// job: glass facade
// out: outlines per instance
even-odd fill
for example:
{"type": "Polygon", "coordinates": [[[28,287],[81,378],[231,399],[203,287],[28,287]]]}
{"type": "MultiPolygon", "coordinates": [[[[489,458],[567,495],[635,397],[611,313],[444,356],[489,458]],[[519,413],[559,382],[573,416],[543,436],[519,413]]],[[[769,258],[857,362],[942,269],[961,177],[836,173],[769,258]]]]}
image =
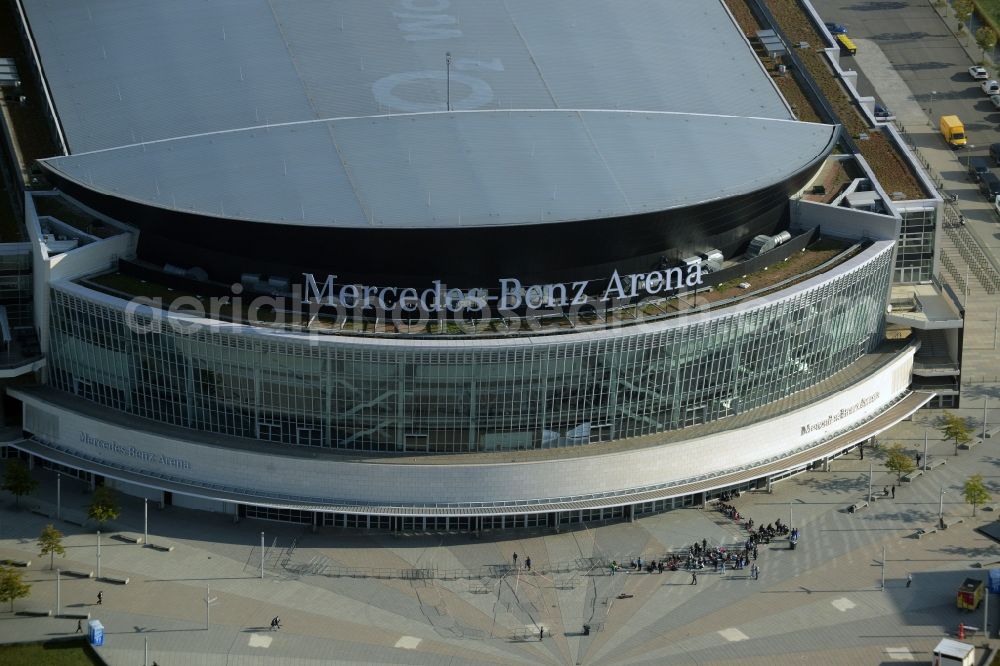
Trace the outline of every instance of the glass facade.
{"type": "Polygon", "coordinates": [[[778,299],[751,301],[749,307],[725,309],[679,321],[543,339],[422,341],[325,338],[317,342],[301,335],[251,335],[237,327],[182,332],[165,325],[160,332],[143,332],[126,318],[125,303],[55,285],[51,301],[50,383],[60,389],[128,414],[202,431],[270,441],[278,445],[300,445],[364,451],[451,452],[561,447],[651,434],[709,422],[756,408],[822,381],[879,345],[891,269],[891,246],[859,254],[822,283],[778,299]]]}
{"type": "Polygon", "coordinates": [[[34,329],[32,301],[33,297],[32,276],[32,257],[29,249],[21,253],[0,254],[0,303],[5,307],[8,320],[12,328],[21,327],[27,327],[34,329]]]}
{"type": "Polygon", "coordinates": [[[894,275],[894,283],[914,283],[930,281],[933,274],[936,212],[933,207],[901,209],[901,224],[894,275]]]}

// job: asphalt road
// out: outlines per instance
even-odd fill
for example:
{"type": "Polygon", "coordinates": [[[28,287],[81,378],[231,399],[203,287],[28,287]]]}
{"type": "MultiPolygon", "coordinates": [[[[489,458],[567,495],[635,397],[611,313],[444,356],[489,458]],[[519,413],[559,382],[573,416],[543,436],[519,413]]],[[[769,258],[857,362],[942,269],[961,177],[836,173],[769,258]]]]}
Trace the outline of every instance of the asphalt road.
{"type": "MultiPolygon", "coordinates": [[[[874,1],[812,0],[813,5],[825,21],[833,21],[847,25],[850,36],[871,39],[878,45],[911,90],[915,99],[935,122],[940,115],[956,114],[963,120],[970,144],[976,147],[968,152],[974,155],[986,155],[990,143],[1000,141],[1000,135],[997,131],[1000,115],[976,81],[972,80],[967,71],[974,63],[943,22],[927,0],[898,0],[874,1]]],[[[871,85],[862,78],[861,91],[866,94],[875,94],[871,85]]],[[[990,74],[996,78],[998,73],[994,71],[990,74]]]]}

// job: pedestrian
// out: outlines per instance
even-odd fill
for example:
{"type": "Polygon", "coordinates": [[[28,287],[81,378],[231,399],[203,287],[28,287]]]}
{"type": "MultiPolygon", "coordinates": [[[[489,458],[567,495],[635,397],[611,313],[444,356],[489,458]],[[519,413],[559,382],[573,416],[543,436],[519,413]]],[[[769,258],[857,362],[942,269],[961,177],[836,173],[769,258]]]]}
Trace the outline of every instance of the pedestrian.
{"type": "Polygon", "coordinates": [[[860,460],[864,460],[864,445],[862,442],[859,446],[860,460]]]}
{"type": "Polygon", "coordinates": [[[276,622],[276,618],[272,618],[272,619],[270,622],[270,631],[273,631],[275,628],[276,622]]]}
{"type": "Polygon", "coordinates": [[[893,500],[895,497],[895,486],[894,484],[891,488],[891,496],[893,500]]]}
{"type": "Polygon", "coordinates": [[[518,556],[516,552],[514,552],[512,558],[514,567],[515,566],[516,568],[517,564],[518,556]]]}
{"type": "Polygon", "coordinates": [[[916,453],[915,456],[916,466],[919,468],[921,461],[922,457],[920,453],[916,453]]]}
{"type": "Polygon", "coordinates": [[[696,572],[692,572],[691,585],[697,585],[697,574],[696,572]]]}
{"type": "Polygon", "coordinates": [[[531,560],[530,556],[529,556],[525,558],[525,564],[526,570],[530,571],[531,569],[531,560]]]}
{"type": "Polygon", "coordinates": [[[540,625],[539,632],[539,642],[543,641],[544,633],[544,627],[540,625]]]}
{"type": "Polygon", "coordinates": [[[76,628],[75,633],[83,633],[82,626],[82,620],[78,619],[77,625],[76,628]]]}
{"type": "Polygon", "coordinates": [[[907,576],[907,580],[906,587],[908,588],[911,586],[913,578],[912,573],[908,573],[907,576]]]}
{"type": "Polygon", "coordinates": [[[103,601],[103,591],[99,591],[97,597],[97,605],[102,605],[103,601]]]}
{"type": "Polygon", "coordinates": [[[276,616],[274,620],[276,629],[280,630],[281,629],[280,618],[281,617],[276,616]]]}

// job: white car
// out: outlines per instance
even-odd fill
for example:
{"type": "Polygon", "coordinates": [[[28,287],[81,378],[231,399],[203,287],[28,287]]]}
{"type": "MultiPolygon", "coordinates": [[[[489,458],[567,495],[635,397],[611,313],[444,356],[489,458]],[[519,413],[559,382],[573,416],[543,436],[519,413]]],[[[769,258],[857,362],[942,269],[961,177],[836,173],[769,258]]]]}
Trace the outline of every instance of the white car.
{"type": "Polygon", "coordinates": [[[1000,195],[996,195],[994,203],[994,207],[999,217],[1000,215],[1000,195]]]}
{"type": "Polygon", "coordinates": [[[988,72],[984,67],[980,66],[973,66],[968,69],[969,74],[972,78],[978,80],[984,80],[989,78],[988,72]]]}
{"type": "Polygon", "coordinates": [[[1000,111],[1000,94],[991,95],[990,100],[996,109],[1000,111]]]}
{"type": "Polygon", "coordinates": [[[983,81],[981,85],[981,90],[988,95],[1000,94],[1000,84],[996,80],[992,80],[983,81]]]}

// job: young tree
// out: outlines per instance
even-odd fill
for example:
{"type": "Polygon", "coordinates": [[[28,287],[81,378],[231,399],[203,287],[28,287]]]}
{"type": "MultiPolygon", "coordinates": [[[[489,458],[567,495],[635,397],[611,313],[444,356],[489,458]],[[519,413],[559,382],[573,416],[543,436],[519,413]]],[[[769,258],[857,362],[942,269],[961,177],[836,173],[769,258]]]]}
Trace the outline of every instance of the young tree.
{"type": "Polygon", "coordinates": [[[977,45],[981,48],[983,61],[985,61],[985,55],[986,51],[992,51],[996,45],[997,41],[997,34],[991,26],[983,26],[976,31],[975,38],[977,45]]]}
{"type": "Polygon", "coordinates": [[[107,521],[117,519],[120,514],[120,510],[115,492],[110,488],[106,486],[99,486],[94,493],[93,498],[88,510],[88,517],[97,521],[102,525],[107,521]]]}
{"type": "Polygon", "coordinates": [[[901,482],[902,476],[915,470],[915,464],[912,458],[904,449],[902,445],[897,443],[892,445],[887,449],[886,466],[887,469],[897,474],[897,484],[901,482]]]}
{"type": "Polygon", "coordinates": [[[977,505],[987,502],[991,500],[991,496],[984,483],[982,475],[976,474],[969,478],[964,485],[963,493],[966,502],[973,505],[973,516],[975,516],[977,505]]]}
{"type": "Polygon", "coordinates": [[[19,507],[19,500],[21,495],[29,495],[37,489],[39,482],[31,477],[30,471],[23,463],[18,460],[9,460],[5,465],[3,489],[8,491],[15,495],[17,504],[19,507]]]}
{"type": "Polygon", "coordinates": [[[27,597],[30,592],[31,585],[23,582],[23,573],[12,568],[0,566],[0,602],[10,601],[10,612],[13,612],[13,604],[16,599],[27,597]]]}
{"type": "Polygon", "coordinates": [[[972,0],[954,0],[952,5],[959,23],[958,28],[961,31],[972,14],[974,10],[974,5],[972,0]]]}
{"type": "Polygon", "coordinates": [[[938,428],[940,432],[944,435],[945,439],[953,440],[955,444],[955,455],[958,455],[958,447],[971,441],[972,428],[968,424],[966,420],[949,412],[945,412],[941,418],[938,428]]]}
{"type": "Polygon", "coordinates": [[[44,527],[39,537],[38,543],[41,557],[48,553],[50,556],[50,569],[53,569],[53,562],[54,554],[59,554],[65,557],[65,548],[62,544],[63,534],[51,524],[44,527]]]}

